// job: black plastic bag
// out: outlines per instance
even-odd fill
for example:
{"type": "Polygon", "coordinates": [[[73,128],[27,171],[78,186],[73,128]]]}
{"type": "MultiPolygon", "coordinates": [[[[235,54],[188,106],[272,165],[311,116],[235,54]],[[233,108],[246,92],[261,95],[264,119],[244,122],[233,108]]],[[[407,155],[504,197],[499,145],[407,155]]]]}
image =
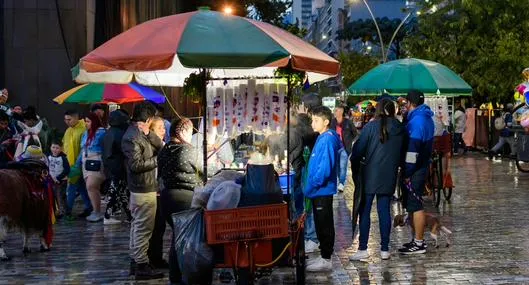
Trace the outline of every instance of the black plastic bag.
{"type": "Polygon", "coordinates": [[[214,265],[214,255],[212,250],[207,243],[206,238],[206,234],[204,218],[204,211],[201,207],[188,210],[173,214],[172,218],[174,226],[175,236],[175,248],[179,266],[184,284],[192,285],[197,284],[211,284],[214,265]]]}
{"type": "Polygon", "coordinates": [[[247,164],[247,170],[241,190],[241,196],[239,204],[239,207],[254,206],[268,204],[275,204],[283,202],[283,194],[279,184],[279,178],[272,164],[264,165],[257,165],[247,164]]]}

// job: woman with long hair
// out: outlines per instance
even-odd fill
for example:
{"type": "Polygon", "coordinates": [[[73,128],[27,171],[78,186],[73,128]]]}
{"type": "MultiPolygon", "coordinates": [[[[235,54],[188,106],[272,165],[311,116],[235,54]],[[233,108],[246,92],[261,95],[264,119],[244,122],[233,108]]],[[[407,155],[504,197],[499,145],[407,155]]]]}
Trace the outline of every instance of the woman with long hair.
{"type": "Polygon", "coordinates": [[[390,259],[389,245],[391,226],[390,203],[396,187],[398,168],[402,165],[404,152],[403,148],[406,131],[404,127],[395,117],[395,103],[388,99],[382,99],[377,105],[374,119],[365,125],[358,140],[353,147],[351,160],[353,165],[358,165],[360,160],[364,166],[363,177],[364,184],[360,209],[359,242],[359,250],[349,259],[354,260],[362,260],[368,257],[367,247],[369,235],[371,206],[375,197],[377,198],[377,208],[381,238],[381,259],[390,259]]]}
{"type": "MultiPolygon", "coordinates": [[[[171,215],[186,210],[190,208],[192,200],[194,188],[202,184],[202,156],[200,150],[193,147],[191,143],[193,131],[193,123],[187,118],[178,118],[172,122],[170,130],[170,140],[161,151],[158,156],[158,174],[162,180],[164,188],[161,191],[161,200],[162,212],[167,222],[173,227],[171,215]]],[[[169,276],[170,282],[175,283],[180,282],[181,274],[178,268],[178,260],[174,253],[175,249],[174,241],[175,237],[174,228],[173,230],[171,246],[169,257],[169,263],[170,271],[169,276]]]]}
{"type": "Polygon", "coordinates": [[[103,169],[102,155],[103,151],[103,142],[106,131],[97,115],[93,113],[89,113],[85,119],[86,130],[83,134],[81,141],[81,151],[77,160],[76,164],[82,171],[89,197],[94,211],[86,218],[87,221],[92,222],[98,222],[104,220],[104,215],[101,211],[101,199],[100,188],[105,179],[105,175],[103,169]]]}

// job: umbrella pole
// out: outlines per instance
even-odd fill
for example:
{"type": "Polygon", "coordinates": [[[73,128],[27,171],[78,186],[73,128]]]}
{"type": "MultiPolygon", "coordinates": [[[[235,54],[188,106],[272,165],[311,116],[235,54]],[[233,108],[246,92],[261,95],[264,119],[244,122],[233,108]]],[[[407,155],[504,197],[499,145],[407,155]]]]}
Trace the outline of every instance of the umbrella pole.
{"type": "Polygon", "coordinates": [[[201,89],[202,95],[202,101],[203,121],[203,131],[202,129],[203,135],[203,182],[206,183],[207,181],[207,125],[207,71],[204,67],[202,70],[201,68],[201,75],[203,82],[202,91],[201,89]]]}
{"type": "Polygon", "coordinates": [[[286,159],[287,163],[287,195],[290,195],[290,113],[291,103],[292,89],[291,82],[292,76],[290,73],[287,78],[287,124],[286,128],[287,132],[287,155],[285,159],[286,159]]]}

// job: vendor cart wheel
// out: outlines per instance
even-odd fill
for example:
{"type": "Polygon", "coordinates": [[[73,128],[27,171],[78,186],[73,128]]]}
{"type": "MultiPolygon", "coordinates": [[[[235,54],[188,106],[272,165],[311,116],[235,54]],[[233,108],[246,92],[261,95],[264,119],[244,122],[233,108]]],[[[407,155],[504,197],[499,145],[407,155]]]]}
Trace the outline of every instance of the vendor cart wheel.
{"type": "Polygon", "coordinates": [[[529,173],[529,162],[525,162],[518,159],[516,159],[516,165],[519,171],[525,173],[529,173]]]}
{"type": "Polygon", "coordinates": [[[304,285],[306,276],[305,273],[306,260],[304,238],[305,237],[301,237],[296,249],[295,270],[296,285],[304,285]]]}
{"type": "Polygon", "coordinates": [[[254,284],[254,280],[253,275],[250,269],[248,268],[240,268],[237,270],[236,277],[236,284],[239,285],[252,285],[254,284]]]}
{"type": "Polygon", "coordinates": [[[444,188],[443,189],[443,194],[446,201],[450,201],[452,193],[452,187],[446,187],[444,188]]]}

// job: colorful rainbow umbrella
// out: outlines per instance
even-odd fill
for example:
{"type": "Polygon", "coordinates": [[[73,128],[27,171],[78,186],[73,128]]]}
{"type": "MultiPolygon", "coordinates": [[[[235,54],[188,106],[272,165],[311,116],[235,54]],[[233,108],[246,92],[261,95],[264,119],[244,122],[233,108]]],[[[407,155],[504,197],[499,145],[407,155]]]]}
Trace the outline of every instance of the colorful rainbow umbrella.
{"type": "Polygon", "coordinates": [[[159,18],[142,23],[116,36],[83,57],[72,71],[73,78],[79,83],[95,82],[118,83],[127,83],[133,81],[149,86],[183,86],[185,79],[192,73],[197,73],[201,67],[211,70],[211,79],[262,77],[273,77],[276,69],[280,67],[288,67],[295,70],[307,72],[309,82],[313,83],[338,75],[340,65],[338,61],[293,34],[267,23],[205,9],[159,18]]]}
{"type": "Polygon", "coordinates": [[[165,103],[165,96],[147,87],[145,87],[135,83],[123,84],[113,84],[91,83],[78,86],[67,91],[52,100],[59,104],[68,103],[81,103],[85,104],[98,103],[111,103],[120,104],[150,100],[156,103],[165,103]]]}

